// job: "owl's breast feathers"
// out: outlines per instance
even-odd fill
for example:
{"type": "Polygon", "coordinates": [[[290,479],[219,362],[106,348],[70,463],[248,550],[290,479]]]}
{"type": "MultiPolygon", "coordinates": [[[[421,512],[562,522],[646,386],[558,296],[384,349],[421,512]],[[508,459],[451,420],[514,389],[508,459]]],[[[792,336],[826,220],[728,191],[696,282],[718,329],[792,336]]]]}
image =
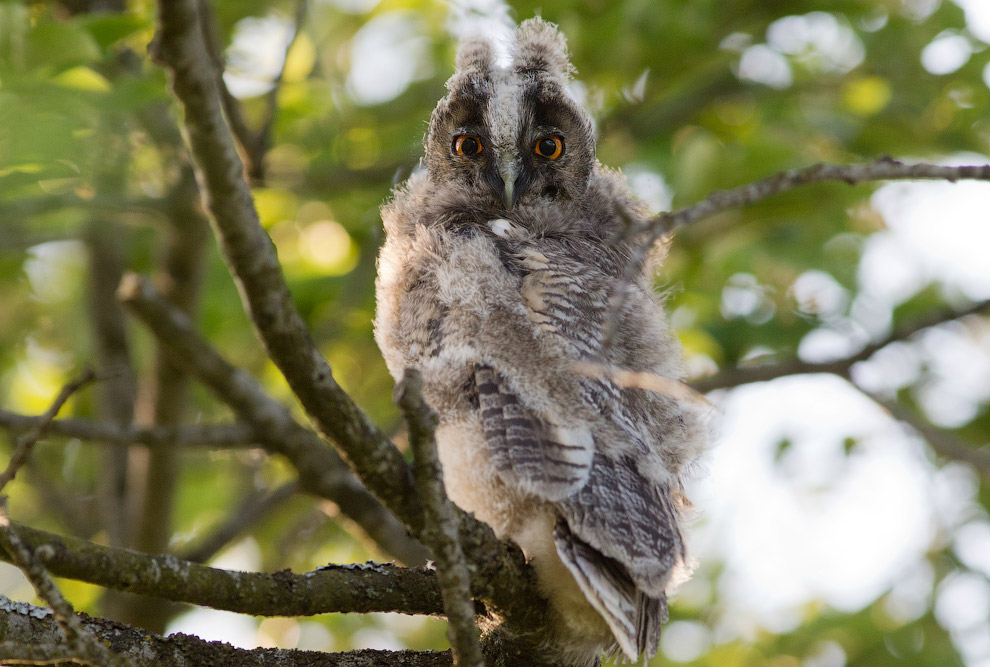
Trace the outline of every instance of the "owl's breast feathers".
{"type": "Polygon", "coordinates": [[[588,601],[606,623],[622,652],[631,658],[656,652],[660,625],[666,618],[666,592],[673,571],[685,562],[677,505],[682,467],[697,454],[700,428],[672,397],[620,385],[606,373],[588,372],[587,368],[620,368],[676,377],[679,356],[658,304],[644,285],[622,281],[622,259],[603,243],[580,238],[535,236],[499,225],[458,226],[419,225],[405,239],[391,234],[381,252],[376,336],[394,375],[411,365],[423,371],[427,398],[440,413],[442,424],[477,424],[472,444],[444,441],[444,429],[437,433],[448,487],[468,488],[492,478],[494,486],[483,493],[451,494],[455,501],[517,542],[529,555],[541,550],[528,535],[526,514],[556,517],[546,529],[558,557],[588,601]],[[532,500],[511,503],[495,517],[485,498],[504,493],[532,500]],[[481,448],[456,466],[458,447],[481,448]],[[616,318],[612,343],[603,344],[609,318],[616,318]],[[481,482],[450,484],[456,477],[471,474],[481,482]],[[480,462],[490,466],[490,475],[466,468],[480,462]]]}

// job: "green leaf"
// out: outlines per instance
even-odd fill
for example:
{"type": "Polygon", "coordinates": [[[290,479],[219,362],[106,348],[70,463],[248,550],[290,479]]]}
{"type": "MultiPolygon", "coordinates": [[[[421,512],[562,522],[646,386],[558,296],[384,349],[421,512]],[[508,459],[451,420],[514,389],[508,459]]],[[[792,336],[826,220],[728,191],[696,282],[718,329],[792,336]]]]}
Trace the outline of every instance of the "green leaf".
{"type": "Polygon", "coordinates": [[[69,23],[41,23],[27,34],[25,65],[30,69],[41,68],[50,71],[59,71],[66,68],[90,63],[99,59],[101,55],[100,47],[90,33],[79,26],[69,23]]]}
{"type": "Polygon", "coordinates": [[[130,13],[96,13],[83,15],[77,19],[77,24],[86,30],[92,37],[101,51],[105,52],[116,43],[140,31],[150,27],[144,18],[136,14],[130,13]]]}

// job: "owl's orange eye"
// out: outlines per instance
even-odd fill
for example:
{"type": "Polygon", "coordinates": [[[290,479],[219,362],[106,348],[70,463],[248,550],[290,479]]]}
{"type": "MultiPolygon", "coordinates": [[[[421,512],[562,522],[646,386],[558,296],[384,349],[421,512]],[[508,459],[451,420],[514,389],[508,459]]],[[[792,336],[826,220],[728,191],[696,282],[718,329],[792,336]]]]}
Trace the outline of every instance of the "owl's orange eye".
{"type": "Polygon", "coordinates": [[[552,160],[556,160],[562,155],[564,148],[563,138],[558,135],[551,135],[542,138],[537,141],[534,147],[534,151],[541,156],[552,160]]]}
{"type": "Polygon", "coordinates": [[[462,156],[473,156],[482,152],[483,146],[481,139],[477,135],[463,134],[455,136],[452,148],[455,154],[462,156]]]}

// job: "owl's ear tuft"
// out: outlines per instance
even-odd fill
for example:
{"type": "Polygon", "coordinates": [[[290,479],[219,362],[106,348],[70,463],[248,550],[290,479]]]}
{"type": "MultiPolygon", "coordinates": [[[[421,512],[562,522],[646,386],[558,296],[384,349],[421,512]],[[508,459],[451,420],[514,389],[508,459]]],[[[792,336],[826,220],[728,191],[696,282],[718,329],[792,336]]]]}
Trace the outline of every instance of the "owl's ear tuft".
{"type": "Polygon", "coordinates": [[[495,66],[496,58],[494,47],[490,40],[480,35],[463,38],[459,45],[456,58],[456,69],[458,74],[463,74],[473,77],[479,77],[483,78],[489,76],[495,66]]]}
{"type": "Polygon", "coordinates": [[[552,76],[566,82],[574,70],[569,60],[565,37],[554,24],[537,17],[524,21],[516,31],[517,42],[514,57],[514,65],[517,73],[545,71],[552,76]]]}

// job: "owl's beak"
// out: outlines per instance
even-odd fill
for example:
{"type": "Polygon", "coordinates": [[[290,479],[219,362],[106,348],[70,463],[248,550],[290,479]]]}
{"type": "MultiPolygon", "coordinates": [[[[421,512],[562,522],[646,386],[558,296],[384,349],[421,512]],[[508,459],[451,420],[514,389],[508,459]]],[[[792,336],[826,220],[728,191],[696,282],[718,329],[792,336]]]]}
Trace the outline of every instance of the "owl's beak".
{"type": "Polygon", "coordinates": [[[503,199],[507,210],[513,208],[515,202],[518,195],[516,191],[516,184],[519,172],[519,166],[513,161],[505,161],[500,163],[498,168],[499,174],[504,184],[503,199]]]}

